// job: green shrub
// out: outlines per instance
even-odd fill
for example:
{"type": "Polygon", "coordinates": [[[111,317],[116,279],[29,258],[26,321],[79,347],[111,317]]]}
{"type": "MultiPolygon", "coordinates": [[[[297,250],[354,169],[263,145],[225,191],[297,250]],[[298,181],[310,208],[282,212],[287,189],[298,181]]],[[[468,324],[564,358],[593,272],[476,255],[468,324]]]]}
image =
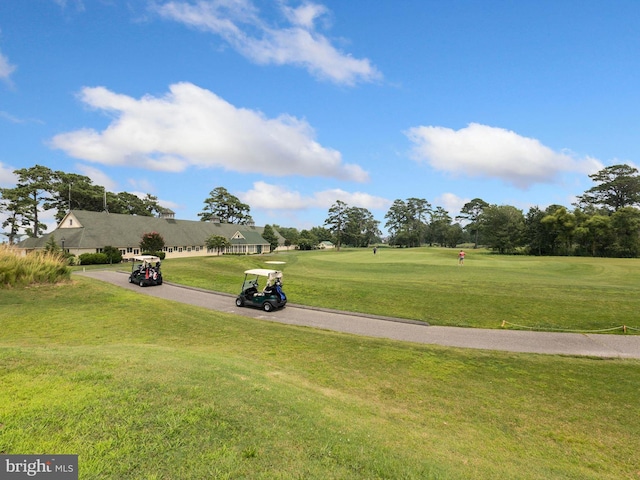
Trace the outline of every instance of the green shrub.
{"type": "Polygon", "coordinates": [[[101,264],[109,264],[109,258],[106,254],[102,253],[84,253],[79,256],[80,264],[84,265],[101,264]]]}
{"type": "Polygon", "coordinates": [[[116,263],[121,263],[122,261],[122,254],[118,248],[111,246],[106,246],[103,248],[103,252],[106,256],[107,254],[108,262],[109,263],[111,264],[116,263]]]}

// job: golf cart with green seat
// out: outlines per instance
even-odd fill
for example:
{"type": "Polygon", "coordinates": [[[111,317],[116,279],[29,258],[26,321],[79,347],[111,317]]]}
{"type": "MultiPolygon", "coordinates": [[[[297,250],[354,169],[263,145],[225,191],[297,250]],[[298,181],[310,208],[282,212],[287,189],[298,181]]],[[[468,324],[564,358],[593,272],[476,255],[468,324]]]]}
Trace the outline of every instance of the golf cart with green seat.
{"type": "Polygon", "coordinates": [[[163,281],[162,274],[160,268],[160,258],[152,255],[140,255],[133,258],[132,271],[129,277],[129,283],[135,283],[142,287],[149,286],[161,285],[163,281]]]}
{"type": "Polygon", "coordinates": [[[239,307],[248,306],[260,308],[267,312],[284,307],[287,302],[286,296],[282,289],[282,271],[266,269],[251,269],[246,270],[241,292],[236,299],[236,305],[239,307]],[[264,286],[259,285],[261,280],[264,286]]]}

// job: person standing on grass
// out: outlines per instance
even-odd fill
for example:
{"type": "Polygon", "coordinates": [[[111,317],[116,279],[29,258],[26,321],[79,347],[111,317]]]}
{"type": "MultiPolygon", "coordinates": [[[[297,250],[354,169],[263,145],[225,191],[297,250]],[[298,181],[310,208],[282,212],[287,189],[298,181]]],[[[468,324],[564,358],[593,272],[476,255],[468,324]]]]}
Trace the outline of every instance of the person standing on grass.
{"type": "Polygon", "coordinates": [[[465,253],[463,250],[460,250],[458,257],[459,265],[464,265],[464,259],[466,254],[465,253]]]}

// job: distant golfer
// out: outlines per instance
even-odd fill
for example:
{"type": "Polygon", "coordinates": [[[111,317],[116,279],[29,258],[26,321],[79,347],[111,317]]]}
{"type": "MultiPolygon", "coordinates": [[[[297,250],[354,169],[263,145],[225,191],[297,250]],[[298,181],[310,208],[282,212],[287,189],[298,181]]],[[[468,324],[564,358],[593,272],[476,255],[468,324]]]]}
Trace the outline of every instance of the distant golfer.
{"type": "Polygon", "coordinates": [[[465,256],[465,252],[462,250],[459,251],[458,257],[459,265],[463,265],[464,263],[465,256]]]}

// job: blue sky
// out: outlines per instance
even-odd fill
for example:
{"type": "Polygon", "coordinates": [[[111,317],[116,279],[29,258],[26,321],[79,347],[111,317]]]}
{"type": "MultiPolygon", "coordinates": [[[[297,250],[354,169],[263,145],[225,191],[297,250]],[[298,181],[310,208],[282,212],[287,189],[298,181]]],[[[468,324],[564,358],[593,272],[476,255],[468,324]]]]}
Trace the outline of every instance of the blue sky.
{"type": "Polygon", "coordinates": [[[633,0],[439,1],[424,0],[382,1],[207,0],[5,0],[0,3],[0,187],[15,186],[13,170],[40,164],[56,170],[85,175],[109,190],[154,195],[179,218],[197,220],[209,192],[220,185],[249,205],[257,225],[274,224],[302,229],[322,225],[335,200],[369,209],[384,228],[384,216],[394,199],[422,198],[456,216],[464,203],[477,197],[493,204],[510,204],[526,211],[532,206],[567,205],[594,184],[587,175],[611,164],[636,162],[639,156],[640,76],[640,2],[633,0]]]}

